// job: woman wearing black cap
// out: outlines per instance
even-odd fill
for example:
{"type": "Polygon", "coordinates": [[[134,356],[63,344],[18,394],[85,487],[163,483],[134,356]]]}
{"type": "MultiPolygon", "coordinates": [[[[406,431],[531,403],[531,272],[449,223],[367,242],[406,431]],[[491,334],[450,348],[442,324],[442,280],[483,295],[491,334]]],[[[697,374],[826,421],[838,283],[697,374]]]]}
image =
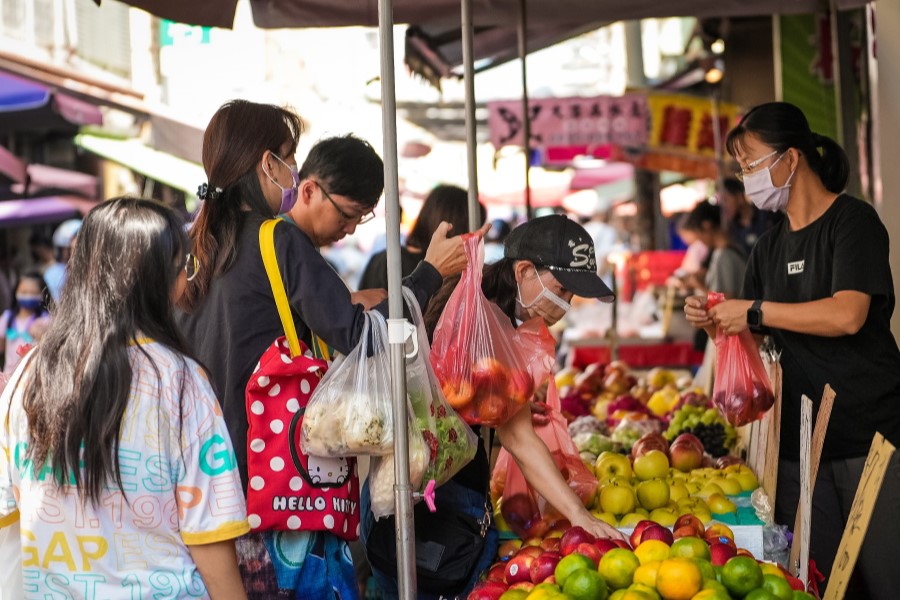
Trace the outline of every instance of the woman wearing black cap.
{"type": "MultiPolygon", "coordinates": [[[[533,317],[541,317],[548,326],[557,323],[566,313],[573,295],[596,298],[606,302],[614,301],[614,295],[598,276],[592,239],[582,226],[561,215],[553,215],[532,220],[513,230],[505,240],[503,259],[484,267],[482,289],[487,299],[498,305],[515,326],[533,317]]],[[[580,526],[599,537],[624,539],[623,535],[611,526],[594,518],[570,488],[556,466],[546,446],[533,430],[531,410],[525,408],[497,430],[501,443],[516,460],[530,486],[568,519],[573,526],[580,526]]],[[[489,461],[484,445],[480,444],[475,458],[450,481],[442,486],[438,502],[439,515],[448,510],[484,512],[485,493],[490,479],[489,461]],[[455,506],[441,505],[442,500],[455,506]]],[[[459,280],[458,276],[447,280],[429,304],[425,316],[425,324],[430,339],[442,311],[459,280]]],[[[480,560],[467,587],[458,597],[465,597],[493,560],[498,546],[497,530],[491,526],[480,560]]],[[[385,598],[397,598],[395,574],[387,574],[372,569],[385,598]]],[[[362,537],[364,541],[374,518],[364,515],[362,537]]],[[[428,594],[419,593],[418,598],[431,598],[428,594]]],[[[479,426],[473,430],[479,435],[479,426]]]]}

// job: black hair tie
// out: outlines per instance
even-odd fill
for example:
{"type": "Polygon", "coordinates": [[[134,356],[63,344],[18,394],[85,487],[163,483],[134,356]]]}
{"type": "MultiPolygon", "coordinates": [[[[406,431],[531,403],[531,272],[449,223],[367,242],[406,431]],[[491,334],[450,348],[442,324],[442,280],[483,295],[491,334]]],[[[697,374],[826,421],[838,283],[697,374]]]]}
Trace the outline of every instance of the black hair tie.
{"type": "Polygon", "coordinates": [[[210,188],[207,183],[202,183],[198,188],[197,195],[200,200],[214,200],[218,199],[221,195],[223,191],[220,187],[210,188]]]}
{"type": "Polygon", "coordinates": [[[813,143],[814,143],[815,147],[822,147],[825,142],[825,138],[821,135],[813,132],[811,135],[813,143]]]}

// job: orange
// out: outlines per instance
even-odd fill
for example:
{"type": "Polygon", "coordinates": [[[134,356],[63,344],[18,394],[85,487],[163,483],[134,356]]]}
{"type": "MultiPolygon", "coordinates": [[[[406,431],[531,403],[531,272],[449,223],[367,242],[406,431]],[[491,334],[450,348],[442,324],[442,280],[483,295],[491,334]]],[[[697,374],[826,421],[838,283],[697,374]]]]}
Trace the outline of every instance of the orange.
{"type": "Polygon", "coordinates": [[[781,577],[769,574],[764,574],[762,588],[769,592],[773,596],[779,600],[792,600],[793,596],[793,589],[784,577],[783,574],[781,577]]]}
{"type": "Polygon", "coordinates": [[[626,590],[626,594],[623,596],[624,600],[661,600],[661,598],[653,586],[649,586],[638,583],[634,583],[626,590]]]}
{"type": "Polygon", "coordinates": [[[659,568],[663,561],[658,560],[653,562],[642,563],[640,567],[635,572],[633,578],[633,582],[653,587],[655,587],[659,568]]]}
{"type": "Polygon", "coordinates": [[[688,558],[698,558],[708,560],[711,558],[709,547],[706,541],[696,537],[689,536],[675,540],[670,549],[669,556],[671,558],[681,557],[688,558]]]}
{"type": "Polygon", "coordinates": [[[670,546],[660,540],[648,540],[640,543],[633,553],[638,557],[641,565],[651,562],[664,560],[669,557],[670,546]]]}
{"type": "Polygon", "coordinates": [[[703,581],[701,571],[694,561],[688,558],[673,558],[663,561],[659,568],[656,584],[657,590],[664,600],[689,600],[701,590],[703,581]]]}
{"type": "Polygon", "coordinates": [[[722,567],[721,580],[731,595],[741,598],[745,597],[752,591],[762,586],[763,582],[763,574],[755,559],[744,556],[737,556],[732,558],[722,567]]]}
{"type": "Polygon", "coordinates": [[[589,558],[583,555],[577,553],[573,553],[560,560],[554,572],[555,579],[558,586],[563,587],[571,574],[579,570],[587,569],[588,570],[595,570],[594,562],[589,558]]]}
{"type": "Polygon", "coordinates": [[[603,576],[610,588],[616,590],[626,588],[632,584],[634,573],[640,565],[640,561],[634,553],[629,550],[617,548],[607,552],[601,559],[598,568],[599,573],[603,576]]]}
{"type": "Polygon", "coordinates": [[[569,575],[563,587],[563,593],[569,598],[573,600],[606,600],[608,593],[607,585],[600,573],[592,569],[579,569],[569,575]]]}
{"type": "Polygon", "coordinates": [[[761,570],[764,575],[771,575],[776,576],[782,579],[786,579],[785,575],[781,568],[776,564],[771,563],[767,562],[760,562],[759,565],[761,570]]]}

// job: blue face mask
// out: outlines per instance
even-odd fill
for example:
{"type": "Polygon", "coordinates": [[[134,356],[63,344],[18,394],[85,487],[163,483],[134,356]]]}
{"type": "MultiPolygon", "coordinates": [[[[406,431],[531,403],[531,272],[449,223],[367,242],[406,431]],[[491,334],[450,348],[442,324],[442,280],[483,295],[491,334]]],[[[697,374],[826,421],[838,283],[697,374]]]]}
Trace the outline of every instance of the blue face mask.
{"type": "Polygon", "coordinates": [[[21,309],[38,312],[42,305],[42,299],[40,296],[22,295],[16,295],[16,302],[21,309]]]}

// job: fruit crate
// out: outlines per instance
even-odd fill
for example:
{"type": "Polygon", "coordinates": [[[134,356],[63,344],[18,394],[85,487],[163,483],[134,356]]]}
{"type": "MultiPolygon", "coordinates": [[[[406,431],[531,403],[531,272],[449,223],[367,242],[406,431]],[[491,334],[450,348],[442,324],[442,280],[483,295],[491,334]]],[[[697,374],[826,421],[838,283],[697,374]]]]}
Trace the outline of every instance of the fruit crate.
{"type": "MultiPolygon", "coordinates": [[[[764,555],[763,524],[747,525],[735,525],[723,520],[716,518],[712,522],[720,522],[726,524],[733,531],[735,545],[739,548],[743,548],[752,553],[755,558],[762,559],[764,555]]],[[[625,536],[630,537],[635,528],[618,528],[625,536]]]]}

